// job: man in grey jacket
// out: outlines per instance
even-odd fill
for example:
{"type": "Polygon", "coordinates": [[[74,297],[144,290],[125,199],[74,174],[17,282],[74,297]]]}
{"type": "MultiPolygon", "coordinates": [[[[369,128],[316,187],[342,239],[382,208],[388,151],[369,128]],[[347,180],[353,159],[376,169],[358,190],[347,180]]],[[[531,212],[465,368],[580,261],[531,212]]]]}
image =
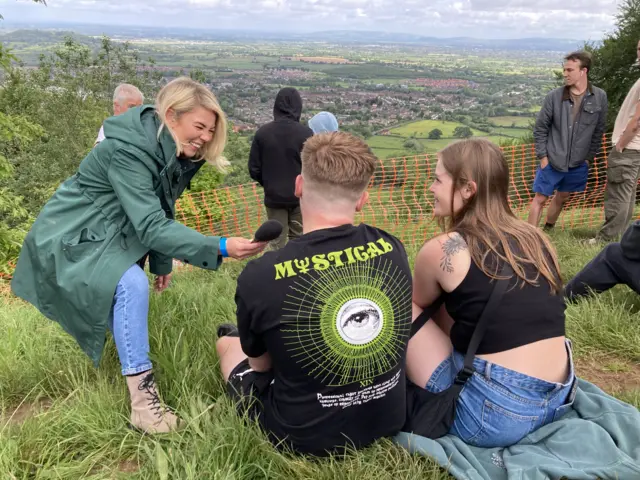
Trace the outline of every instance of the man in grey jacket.
{"type": "Polygon", "coordinates": [[[600,149],[605,126],[608,102],[606,94],[603,90],[592,85],[587,79],[592,57],[586,52],[573,52],[565,57],[563,72],[565,86],[557,88],[548,93],[536,121],[534,132],[536,157],[540,160],[533,186],[535,196],[530,207],[528,222],[535,226],[539,224],[542,210],[549,197],[556,193],[548,209],[545,229],[549,231],[553,227],[571,193],[584,191],[587,183],[589,165],[600,149]]]}
{"type": "Polygon", "coordinates": [[[619,284],[625,284],[640,295],[640,221],[635,221],[624,233],[620,242],[610,243],[565,286],[565,296],[570,302],[593,292],[597,294],[605,291],[619,284]]]}

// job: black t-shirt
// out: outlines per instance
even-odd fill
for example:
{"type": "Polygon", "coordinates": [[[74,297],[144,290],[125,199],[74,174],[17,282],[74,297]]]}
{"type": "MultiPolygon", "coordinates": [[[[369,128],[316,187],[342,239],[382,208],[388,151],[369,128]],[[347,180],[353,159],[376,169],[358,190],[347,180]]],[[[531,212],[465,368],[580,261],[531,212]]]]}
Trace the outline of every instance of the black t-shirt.
{"type": "MultiPolygon", "coordinates": [[[[501,300],[494,310],[476,354],[491,354],[498,353],[543,340],[565,335],[565,303],[562,291],[552,294],[552,287],[534,265],[522,264],[527,278],[532,279],[539,275],[537,286],[526,283],[514,275],[509,281],[509,285],[501,300]]],[[[465,355],[478,322],[494,288],[494,282],[472,260],[470,268],[464,279],[453,291],[442,294],[447,311],[454,321],[450,336],[454,349],[465,355]]],[[[488,252],[485,267],[490,272],[500,272],[503,264],[494,253],[488,252]]],[[[511,248],[517,257],[519,250],[514,240],[511,248]]],[[[551,260],[551,254],[546,252],[547,257],[551,260]]]]}
{"type": "Polygon", "coordinates": [[[299,452],[320,455],[346,445],[357,448],[364,446],[379,438],[396,434],[405,423],[405,358],[412,317],[412,288],[411,273],[404,247],[398,239],[379,229],[363,224],[358,226],[346,225],[312,232],[289,242],[283,249],[268,253],[248,263],[238,280],[236,296],[238,326],[243,350],[250,357],[258,357],[268,352],[272,358],[274,381],[261,400],[264,407],[261,422],[274,441],[282,440],[299,452]]]}

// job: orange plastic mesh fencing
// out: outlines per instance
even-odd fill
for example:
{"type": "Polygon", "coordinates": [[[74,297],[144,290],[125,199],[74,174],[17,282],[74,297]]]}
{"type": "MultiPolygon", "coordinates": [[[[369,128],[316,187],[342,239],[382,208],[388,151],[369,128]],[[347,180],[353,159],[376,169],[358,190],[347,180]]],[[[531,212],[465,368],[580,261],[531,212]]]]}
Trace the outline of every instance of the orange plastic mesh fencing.
{"type": "MultiPolygon", "coordinates": [[[[356,223],[365,222],[393,233],[408,245],[419,245],[438,232],[439,228],[432,217],[433,201],[429,188],[433,181],[436,159],[435,153],[380,161],[369,187],[370,200],[357,216],[356,223]]],[[[261,187],[256,184],[220,188],[207,192],[185,194],[177,204],[176,219],[205,234],[211,235],[251,237],[253,233],[266,218],[261,187]]],[[[586,191],[572,194],[556,224],[557,228],[596,227],[602,223],[604,215],[603,204],[606,181],[606,158],[611,147],[609,137],[605,136],[602,149],[596,159],[590,165],[586,191]]],[[[502,147],[510,172],[510,184],[509,202],[514,212],[525,219],[533,196],[533,182],[539,162],[536,158],[533,144],[502,147]]]]}
{"type": "MultiPolygon", "coordinates": [[[[433,202],[429,189],[433,181],[436,158],[434,153],[380,161],[369,186],[370,200],[356,217],[356,223],[365,222],[393,233],[408,245],[419,245],[438,232],[439,228],[432,216],[433,202]]],[[[251,237],[260,224],[266,220],[261,187],[254,183],[237,186],[219,188],[211,191],[185,194],[176,204],[176,220],[181,222],[207,235],[251,237]]],[[[609,136],[605,136],[603,145],[597,158],[590,164],[586,191],[572,194],[556,224],[556,228],[567,229],[579,227],[596,228],[603,222],[603,204],[606,181],[606,164],[611,145],[609,136]]],[[[525,220],[533,195],[533,182],[539,162],[536,158],[533,144],[502,147],[510,172],[510,184],[509,202],[514,212],[525,220]]]]}

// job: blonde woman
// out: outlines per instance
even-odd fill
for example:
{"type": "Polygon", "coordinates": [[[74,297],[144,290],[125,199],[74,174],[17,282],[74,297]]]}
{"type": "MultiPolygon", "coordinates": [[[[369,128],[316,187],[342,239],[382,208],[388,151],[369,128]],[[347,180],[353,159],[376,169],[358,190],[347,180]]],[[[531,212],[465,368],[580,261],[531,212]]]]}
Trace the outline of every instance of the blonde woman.
{"type": "Polygon", "coordinates": [[[25,239],[12,283],[14,293],[35,306],[47,317],[59,323],[76,341],[97,366],[101,358],[107,327],[112,331],[131,397],[131,425],[150,434],[168,432],[177,428],[178,418],[160,404],[149,358],[148,324],[149,282],[139,263],[148,256],[157,291],[163,291],[169,284],[173,257],[197,267],[216,270],[225,256],[241,259],[259,253],[266,245],[241,238],[225,238],[204,235],[173,220],[175,203],[193,177],[206,162],[222,170],[226,163],[221,155],[226,142],[226,123],[224,115],[215,97],[207,88],[187,78],[178,78],[167,84],[158,94],[155,106],[139,106],[104,122],[105,139],[94,148],[81,163],[76,174],[65,181],[43,208],[25,239]]]}

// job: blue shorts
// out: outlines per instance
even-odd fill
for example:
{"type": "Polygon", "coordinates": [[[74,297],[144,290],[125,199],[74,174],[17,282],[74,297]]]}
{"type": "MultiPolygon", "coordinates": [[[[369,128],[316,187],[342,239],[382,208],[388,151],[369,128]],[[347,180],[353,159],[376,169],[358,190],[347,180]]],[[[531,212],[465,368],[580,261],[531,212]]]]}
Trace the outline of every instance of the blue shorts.
{"type": "Polygon", "coordinates": [[[575,168],[571,168],[566,172],[559,171],[553,168],[550,163],[543,170],[538,166],[533,186],[534,192],[549,197],[553,195],[556,190],[559,192],[581,192],[586,189],[589,168],[587,162],[575,168]]]}
{"type": "MultiPolygon", "coordinates": [[[[566,343],[569,359],[569,375],[565,383],[552,383],[511,370],[476,357],[474,364],[475,372],[463,388],[458,399],[455,420],[450,432],[469,445],[487,448],[511,446],[539,428],[559,418],[572,408],[577,387],[570,343],[568,339],[566,343]]],[[[426,390],[437,393],[447,389],[451,386],[458,371],[463,367],[465,356],[455,350],[450,357],[445,360],[437,367],[426,386],[426,390]]]]}

